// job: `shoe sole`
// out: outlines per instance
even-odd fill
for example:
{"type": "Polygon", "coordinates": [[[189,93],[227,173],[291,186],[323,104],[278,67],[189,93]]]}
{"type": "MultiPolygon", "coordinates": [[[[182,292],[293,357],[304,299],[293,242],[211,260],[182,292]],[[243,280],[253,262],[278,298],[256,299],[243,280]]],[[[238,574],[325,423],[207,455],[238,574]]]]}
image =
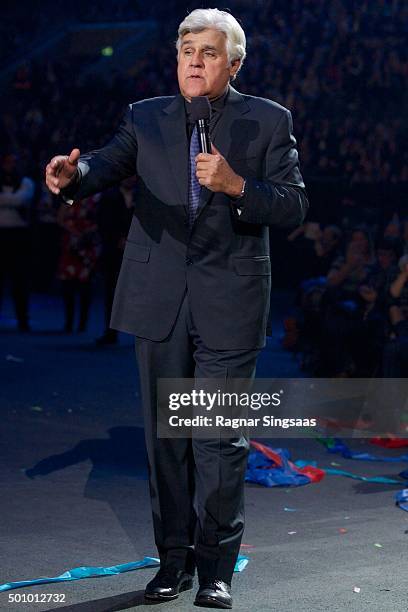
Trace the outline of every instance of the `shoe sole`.
{"type": "Polygon", "coordinates": [[[214,608],[232,609],[232,604],[229,604],[221,602],[217,599],[208,597],[208,598],[197,599],[194,601],[194,605],[203,607],[214,608]]]}
{"type": "Polygon", "coordinates": [[[186,581],[180,586],[178,594],[172,595],[165,595],[157,593],[157,594],[151,593],[153,594],[144,594],[145,599],[154,600],[158,600],[167,601],[177,599],[180,593],[193,588],[193,581],[188,580],[190,581],[186,581]]]}

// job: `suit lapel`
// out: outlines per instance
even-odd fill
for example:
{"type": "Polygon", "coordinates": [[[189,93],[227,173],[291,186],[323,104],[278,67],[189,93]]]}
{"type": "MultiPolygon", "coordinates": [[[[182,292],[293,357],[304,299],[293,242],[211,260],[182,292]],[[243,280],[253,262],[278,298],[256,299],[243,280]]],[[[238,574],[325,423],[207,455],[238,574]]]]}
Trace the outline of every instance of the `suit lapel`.
{"type": "Polygon", "coordinates": [[[170,167],[171,167],[181,202],[187,209],[188,205],[188,186],[189,182],[188,171],[189,164],[188,153],[188,145],[186,129],[186,122],[183,96],[179,94],[173,100],[163,111],[159,119],[159,123],[170,167]]]}
{"type": "MultiPolygon", "coordinates": [[[[251,109],[242,95],[230,85],[228,97],[217,126],[213,140],[214,145],[227,160],[233,158],[241,148],[241,144],[247,139],[247,133],[246,129],[234,130],[234,122],[251,109]]],[[[215,193],[205,187],[201,189],[200,204],[197,215],[196,220],[215,193]]]]}
{"type": "MultiPolygon", "coordinates": [[[[163,111],[159,119],[159,123],[168,159],[182,203],[188,211],[189,157],[188,143],[186,129],[186,121],[183,97],[179,93],[163,111]]],[[[229,94],[214,136],[214,144],[228,162],[240,149],[247,137],[246,129],[234,130],[234,122],[251,109],[242,95],[229,85],[229,94]]],[[[196,222],[203,209],[215,193],[203,186],[201,192],[199,209],[197,213],[196,222]]]]}

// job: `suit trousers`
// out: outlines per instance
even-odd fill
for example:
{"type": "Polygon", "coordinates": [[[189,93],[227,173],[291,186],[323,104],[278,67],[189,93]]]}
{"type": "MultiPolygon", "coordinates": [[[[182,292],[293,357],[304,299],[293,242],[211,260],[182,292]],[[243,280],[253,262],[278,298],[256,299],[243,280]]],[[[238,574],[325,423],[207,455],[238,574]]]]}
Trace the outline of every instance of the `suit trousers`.
{"type": "Polygon", "coordinates": [[[182,568],[193,574],[196,567],[200,583],[217,578],[230,584],[244,531],[244,482],[249,446],[248,435],[240,433],[235,438],[157,438],[157,378],[223,379],[236,378],[254,379],[256,362],[260,349],[248,350],[214,350],[205,345],[194,324],[187,293],[184,298],[171,334],[166,340],[158,342],[136,337],[135,346],[141,384],[146,444],[148,459],[149,481],[155,540],[162,565],[182,568]]]}

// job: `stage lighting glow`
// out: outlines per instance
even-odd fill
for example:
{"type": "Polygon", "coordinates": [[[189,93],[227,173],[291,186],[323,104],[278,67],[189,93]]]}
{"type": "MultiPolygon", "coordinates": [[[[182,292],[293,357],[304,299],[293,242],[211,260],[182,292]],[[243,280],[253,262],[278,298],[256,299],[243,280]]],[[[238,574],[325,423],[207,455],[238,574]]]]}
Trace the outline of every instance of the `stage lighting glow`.
{"type": "Polygon", "coordinates": [[[109,46],[108,46],[101,49],[101,55],[107,57],[108,57],[112,56],[114,52],[113,47],[109,46]]]}

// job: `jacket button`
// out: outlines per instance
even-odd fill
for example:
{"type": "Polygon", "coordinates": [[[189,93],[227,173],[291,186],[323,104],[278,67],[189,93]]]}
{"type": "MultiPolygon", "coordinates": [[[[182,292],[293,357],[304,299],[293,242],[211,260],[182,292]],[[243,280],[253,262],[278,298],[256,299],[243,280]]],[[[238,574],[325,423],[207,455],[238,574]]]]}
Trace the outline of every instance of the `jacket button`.
{"type": "Polygon", "coordinates": [[[190,265],[194,263],[193,262],[191,258],[186,258],[186,265],[190,265]]]}

